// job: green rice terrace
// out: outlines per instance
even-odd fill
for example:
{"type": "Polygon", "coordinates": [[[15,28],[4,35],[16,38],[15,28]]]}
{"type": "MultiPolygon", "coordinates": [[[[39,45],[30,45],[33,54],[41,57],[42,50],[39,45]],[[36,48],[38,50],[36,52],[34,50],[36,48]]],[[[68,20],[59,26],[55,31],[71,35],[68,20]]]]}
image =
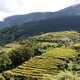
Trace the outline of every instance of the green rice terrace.
{"type": "Polygon", "coordinates": [[[0,80],[80,80],[80,33],[75,31],[65,31],[61,32],[52,32],[41,34],[26,38],[21,39],[8,43],[5,44],[0,46],[0,80]]]}

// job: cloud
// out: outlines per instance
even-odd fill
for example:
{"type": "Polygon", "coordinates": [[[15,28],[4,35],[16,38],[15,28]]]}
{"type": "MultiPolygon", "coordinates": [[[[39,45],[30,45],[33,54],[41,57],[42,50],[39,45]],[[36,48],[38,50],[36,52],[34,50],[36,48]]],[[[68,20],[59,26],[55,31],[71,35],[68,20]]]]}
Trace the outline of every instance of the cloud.
{"type": "Polygon", "coordinates": [[[17,0],[0,0],[0,11],[4,11],[9,12],[17,11],[20,7],[17,2],[17,0]]]}
{"type": "Polygon", "coordinates": [[[75,3],[79,3],[80,1],[80,0],[59,0],[61,1],[57,0],[0,0],[0,10],[3,11],[17,13],[27,13],[37,11],[37,12],[40,11],[56,11],[64,8],[65,7],[69,6],[75,3]]]}
{"type": "Polygon", "coordinates": [[[80,3],[80,0],[0,0],[0,19],[5,18],[5,17],[17,14],[24,14],[32,12],[37,12],[52,11],[53,12],[64,8],[74,4],[80,3]]]}
{"type": "MultiPolygon", "coordinates": [[[[57,0],[17,0],[19,7],[20,5],[21,10],[23,10],[23,12],[31,12],[38,11],[36,12],[41,11],[56,11],[64,8],[76,3],[76,0],[59,0],[61,1],[57,0]]],[[[79,2],[80,0],[77,1],[79,2]]]]}
{"type": "Polygon", "coordinates": [[[12,13],[8,13],[6,12],[0,11],[0,21],[3,21],[5,17],[7,17],[13,15],[12,13]]]}

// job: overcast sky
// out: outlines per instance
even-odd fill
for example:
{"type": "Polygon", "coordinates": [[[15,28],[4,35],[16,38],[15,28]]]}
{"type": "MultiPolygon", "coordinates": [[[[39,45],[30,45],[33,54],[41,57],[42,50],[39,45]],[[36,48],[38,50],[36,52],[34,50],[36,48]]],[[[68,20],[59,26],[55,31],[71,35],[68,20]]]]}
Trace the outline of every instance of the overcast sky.
{"type": "Polygon", "coordinates": [[[7,16],[9,16],[17,14],[24,14],[34,12],[42,12],[49,11],[47,12],[52,11],[53,12],[64,8],[70,6],[74,4],[80,3],[80,0],[0,0],[0,20],[2,20],[7,16]]]}

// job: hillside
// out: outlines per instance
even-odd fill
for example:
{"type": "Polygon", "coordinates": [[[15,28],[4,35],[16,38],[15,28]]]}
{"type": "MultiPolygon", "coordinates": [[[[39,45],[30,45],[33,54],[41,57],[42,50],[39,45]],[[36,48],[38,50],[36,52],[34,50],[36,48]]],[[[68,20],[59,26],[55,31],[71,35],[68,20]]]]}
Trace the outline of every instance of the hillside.
{"type": "Polygon", "coordinates": [[[36,21],[34,22],[44,20],[52,18],[56,18],[64,16],[77,16],[78,15],[79,17],[80,9],[80,4],[75,4],[77,5],[73,5],[69,7],[63,9],[55,12],[36,12],[28,14],[20,15],[16,15],[5,18],[4,22],[9,25],[14,25],[15,24],[19,25],[30,22],[32,22],[36,21]]]}
{"type": "MultiPolygon", "coordinates": [[[[80,4],[74,4],[76,2],[76,0],[71,3],[72,5],[73,3],[74,5],[67,7],[69,5],[68,3],[64,3],[67,1],[61,1],[63,2],[61,6],[55,5],[52,6],[58,6],[58,7],[54,7],[51,11],[55,9],[56,10],[58,10],[59,11],[54,12],[34,12],[34,11],[38,11],[38,7],[41,6],[42,10],[39,7],[39,11],[44,11],[44,8],[42,8],[43,7],[45,7],[45,10],[48,10],[47,1],[45,5],[46,6],[36,5],[34,5],[35,9],[32,7],[28,8],[29,5],[26,6],[23,2],[27,2],[25,1],[15,1],[10,3],[14,5],[8,5],[8,0],[3,0],[1,5],[2,5],[1,9],[3,10],[0,16],[1,19],[5,18],[4,19],[3,21],[0,21],[0,80],[80,80],[80,4]],[[20,15],[23,13],[27,12],[28,13],[29,10],[29,12],[33,11],[33,12],[28,14],[26,14],[20,15]],[[59,10],[58,9],[62,8],[61,7],[66,7],[66,8],[59,10]],[[16,14],[12,16],[9,16],[13,14],[16,14]],[[9,6],[13,6],[14,7],[9,7],[9,6]],[[20,8],[18,7],[21,6],[20,8]],[[24,7],[24,11],[23,9],[24,7]]],[[[30,1],[29,3],[33,4],[36,2],[37,4],[37,1],[33,2],[30,1]]],[[[59,4],[57,1],[53,1],[55,4],[59,4]]],[[[43,4],[45,2],[44,0],[43,4]]]]}
{"type": "Polygon", "coordinates": [[[52,18],[56,18],[68,16],[80,16],[79,13],[80,15],[80,4],[75,4],[77,5],[73,5],[69,7],[63,9],[55,12],[36,12],[28,14],[20,15],[15,15],[5,18],[4,23],[3,21],[3,25],[2,23],[0,27],[3,26],[1,27],[5,26],[3,27],[12,26],[15,25],[13,24],[20,25],[26,23],[33,22],[40,21],[52,18]]]}
{"type": "Polygon", "coordinates": [[[0,46],[0,71],[1,73],[0,78],[4,78],[10,80],[8,79],[29,80],[63,80],[61,79],[65,80],[65,76],[67,76],[67,80],[76,80],[77,77],[77,80],[80,80],[79,74],[80,70],[80,37],[80,33],[75,31],[64,31],[62,32],[50,32],[43,34],[36,35],[31,37],[20,39],[16,41],[14,41],[10,43],[5,44],[0,46]]]}
{"type": "Polygon", "coordinates": [[[80,21],[79,23],[80,19],[80,4],[76,4],[61,10],[56,12],[37,12],[28,14],[20,15],[16,15],[8,17],[2,22],[0,22],[0,45],[4,45],[10,42],[12,42],[16,40],[26,39],[24,38],[40,34],[49,32],[64,31],[69,31],[73,30],[80,31],[80,21]]]}
{"type": "Polygon", "coordinates": [[[21,26],[15,25],[11,27],[5,28],[0,30],[0,43],[3,43],[1,42],[5,43],[14,41],[20,39],[34,35],[35,35],[48,32],[62,31],[69,30],[67,31],[75,30],[79,31],[80,29],[79,27],[80,23],[79,21],[80,17],[79,16],[67,16],[69,17],[65,17],[53,18],[40,21],[33,22],[27,23],[22,24],[21,26]]]}

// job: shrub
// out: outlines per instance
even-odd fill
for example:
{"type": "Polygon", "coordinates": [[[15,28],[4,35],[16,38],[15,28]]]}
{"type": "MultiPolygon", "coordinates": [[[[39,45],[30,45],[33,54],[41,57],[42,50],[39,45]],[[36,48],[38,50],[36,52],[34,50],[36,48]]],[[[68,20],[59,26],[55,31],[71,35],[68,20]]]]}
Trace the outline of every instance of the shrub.
{"type": "Polygon", "coordinates": [[[0,80],[7,80],[2,76],[0,76],[0,80]]]}
{"type": "Polygon", "coordinates": [[[26,60],[30,59],[30,58],[34,56],[32,55],[34,55],[32,50],[30,48],[23,46],[20,47],[16,49],[12,50],[10,54],[11,54],[10,57],[13,64],[16,65],[20,64],[26,60]]]}
{"type": "Polygon", "coordinates": [[[2,71],[8,69],[12,62],[11,61],[8,55],[4,53],[0,55],[0,71],[2,71]]]}

